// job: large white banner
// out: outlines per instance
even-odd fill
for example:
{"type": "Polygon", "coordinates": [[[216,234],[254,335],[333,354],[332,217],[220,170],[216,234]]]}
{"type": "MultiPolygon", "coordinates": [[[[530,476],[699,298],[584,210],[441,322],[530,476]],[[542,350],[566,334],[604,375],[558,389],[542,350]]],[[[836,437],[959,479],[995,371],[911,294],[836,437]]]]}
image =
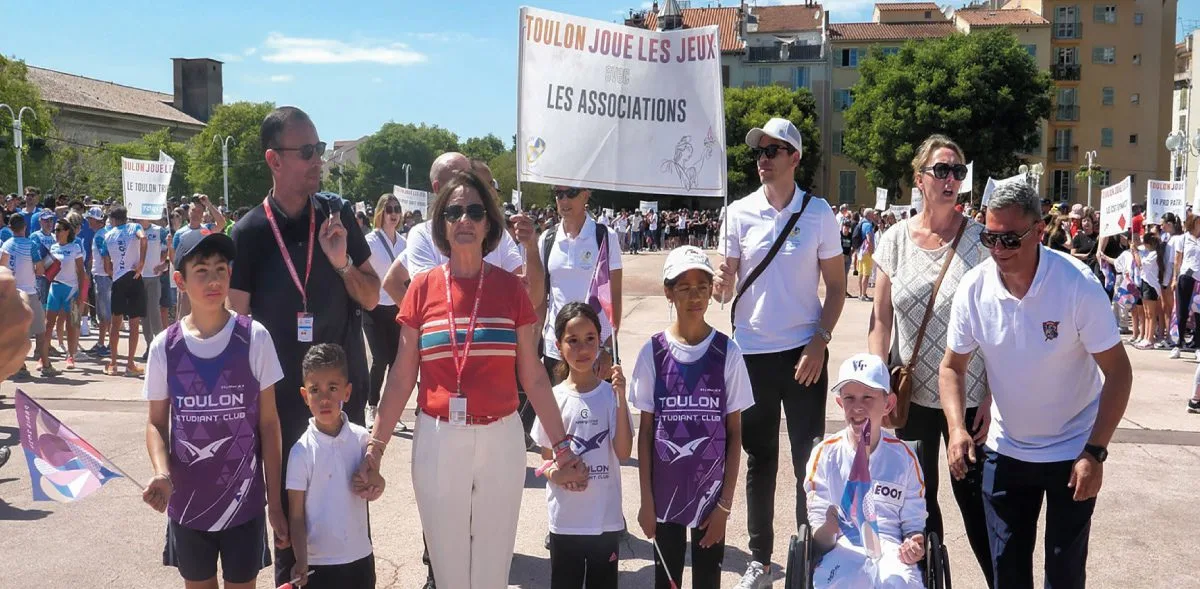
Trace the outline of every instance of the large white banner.
{"type": "Polygon", "coordinates": [[[1101,208],[1100,233],[1101,237],[1120,234],[1130,228],[1132,216],[1132,200],[1131,179],[1127,176],[1122,182],[1105,188],[1101,192],[1101,208]]]}
{"type": "Polygon", "coordinates": [[[914,209],[918,213],[922,212],[923,204],[923,195],[917,187],[913,187],[911,191],[910,209],[914,209]]]}
{"type": "Polygon", "coordinates": [[[520,9],[518,93],[518,167],[519,181],[634,192],[720,197],[726,193],[725,131],[718,26],[657,32],[528,7],[520,9]]]}
{"type": "Polygon", "coordinates": [[[404,212],[419,211],[423,218],[428,218],[428,206],[432,200],[431,193],[423,191],[407,189],[394,184],[393,193],[399,202],[404,212]]]}
{"type": "Polygon", "coordinates": [[[162,219],[175,162],[170,156],[160,151],[159,159],[155,161],[149,160],[137,160],[122,157],[122,186],[125,205],[129,219],[162,219]]]}
{"type": "Polygon", "coordinates": [[[967,164],[968,171],[967,175],[960,185],[959,194],[972,192],[973,188],[973,161],[967,164]]]}
{"type": "Polygon", "coordinates": [[[1172,182],[1168,181],[1149,180],[1147,194],[1147,206],[1145,220],[1145,224],[1160,224],[1163,216],[1168,212],[1173,213],[1180,219],[1185,218],[1187,206],[1185,192],[1185,183],[1181,181],[1172,182]]]}
{"type": "Polygon", "coordinates": [[[639,201],[639,210],[643,213],[649,212],[653,211],[653,212],[657,213],[659,209],[657,201],[639,201]]]}
{"type": "Polygon", "coordinates": [[[882,212],[886,210],[888,206],[888,189],[876,187],[875,192],[876,196],[875,205],[875,210],[882,212]]]}

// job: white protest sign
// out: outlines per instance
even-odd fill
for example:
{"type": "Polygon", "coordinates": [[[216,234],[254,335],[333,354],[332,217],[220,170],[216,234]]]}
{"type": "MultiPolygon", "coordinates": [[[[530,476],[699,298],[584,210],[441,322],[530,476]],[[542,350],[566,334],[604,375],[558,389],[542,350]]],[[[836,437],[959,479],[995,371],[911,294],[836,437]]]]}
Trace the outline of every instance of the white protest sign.
{"type": "Polygon", "coordinates": [[[431,200],[431,194],[425,191],[413,190],[394,185],[393,194],[399,202],[404,212],[418,211],[424,217],[428,217],[428,207],[431,200]]]}
{"type": "Polygon", "coordinates": [[[981,200],[981,206],[988,206],[993,192],[1002,185],[1018,182],[1027,182],[1026,178],[1023,174],[1018,174],[1004,179],[998,180],[989,177],[987,184],[986,184],[983,196],[981,200]]]}
{"type": "Polygon", "coordinates": [[[522,211],[522,195],[521,191],[515,190],[511,190],[511,202],[514,207],[518,212],[522,211]]]}
{"type": "Polygon", "coordinates": [[[633,192],[720,197],[726,192],[725,134],[719,29],[713,26],[658,32],[527,7],[520,9],[518,92],[518,181],[633,192]]]}
{"type": "Polygon", "coordinates": [[[122,186],[125,205],[129,218],[157,220],[162,218],[175,161],[161,150],[158,161],[121,158],[122,170],[122,186]]]}
{"type": "Polygon", "coordinates": [[[967,164],[968,171],[967,175],[961,184],[958,192],[961,194],[972,192],[973,188],[973,161],[967,164]]]}
{"type": "Polygon", "coordinates": [[[657,213],[659,209],[658,208],[658,201],[639,201],[639,209],[642,213],[651,212],[651,211],[657,213]]]}
{"type": "Polygon", "coordinates": [[[919,214],[922,210],[923,206],[923,195],[917,187],[912,187],[911,194],[910,209],[915,209],[919,214]]]}
{"type": "Polygon", "coordinates": [[[1122,182],[1105,188],[1101,192],[1101,206],[1100,237],[1116,235],[1125,231],[1131,226],[1132,212],[1132,200],[1131,179],[1127,176],[1122,182]]]}
{"type": "Polygon", "coordinates": [[[878,211],[882,212],[886,210],[888,206],[888,193],[887,189],[877,187],[875,190],[876,199],[874,208],[878,211]]]}
{"type": "Polygon", "coordinates": [[[367,211],[367,206],[365,202],[358,202],[354,204],[356,213],[360,212],[365,214],[367,211]]]}
{"type": "Polygon", "coordinates": [[[1174,213],[1178,218],[1182,219],[1186,217],[1186,206],[1185,183],[1181,181],[1171,182],[1167,181],[1149,180],[1147,194],[1147,206],[1145,218],[1145,224],[1160,224],[1163,216],[1167,213],[1174,213]]]}

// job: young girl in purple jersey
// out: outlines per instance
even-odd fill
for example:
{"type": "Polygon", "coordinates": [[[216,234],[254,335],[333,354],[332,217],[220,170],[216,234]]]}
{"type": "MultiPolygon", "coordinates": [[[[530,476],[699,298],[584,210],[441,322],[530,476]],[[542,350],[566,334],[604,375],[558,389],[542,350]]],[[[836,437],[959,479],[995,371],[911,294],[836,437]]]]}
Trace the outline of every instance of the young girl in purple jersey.
{"type": "Polygon", "coordinates": [[[669,253],[664,270],[664,292],[677,316],[670,328],[652,337],[639,353],[631,378],[629,403],[641,412],[638,447],[641,500],[638,522],[646,536],[655,542],[655,587],[685,586],[682,577],[689,528],[692,547],[692,582],[686,585],[699,589],[719,588],[727,519],[732,511],[741,450],[741,411],[754,403],[749,380],[740,350],[733,340],[707,324],[704,317],[711,297],[714,271],[705,253],[695,246],[682,246],[669,253]]]}

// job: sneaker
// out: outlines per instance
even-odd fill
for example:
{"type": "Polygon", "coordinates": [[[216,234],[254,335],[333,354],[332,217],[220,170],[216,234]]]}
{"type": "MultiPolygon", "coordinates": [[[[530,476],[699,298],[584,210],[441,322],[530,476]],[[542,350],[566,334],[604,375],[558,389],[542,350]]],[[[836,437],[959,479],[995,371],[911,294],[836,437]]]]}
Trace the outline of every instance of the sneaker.
{"type": "Polygon", "coordinates": [[[39,372],[41,376],[47,378],[52,378],[62,373],[51,365],[41,367],[39,372]]]}
{"type": "Polygon", "coordinates": [[[1188,413],[1196,414],[1200,412],[1200,400],[1192,399],[1188,401],[1188,413]]]}
{"type": "Polygon", "coordinates": [[[26,366],[22,365],[17,372],[13,375],[12,380],[27,380],[32,378],[30,373],[26,366]]]}
{"type": "Polygon", "coordinates": [[[1181,356],[1181,351],[1179,347],[1176,347],[1171,350],[1169,357],[1171,359],[1179,359],[1181,356]]]}
{"type": "Polygon", "coordinates": [[[749,562],[749,564],[745,573],[734,589],[769,589],[771,586],[771,579],[768,568],[756,561],[749,562]]]}
{"type": "Polygon", "coordinates": [[[49,356],[58,357],[63,356],[63,352],[56,347],[52,344],[48,346],[48,352],[49,356]]]}
{"type": "Polygon", "coordinates": [[[375,419],[376,408],[367,404],[365,411],[365,416],[366,428],[370,431],[372,430],[374,425],[375,419]]]}
{"type": "Polygon", "coordinates": [[[11,451],[9,447],[3,445],[0,449],[0,467],[7,463],[11,455],[11,451]]]}
{"type": "Polygon", "coordinates": [[[102,347],[98,342],[90,348],[83,351],[89,355],[95,356],[102,347]]]}

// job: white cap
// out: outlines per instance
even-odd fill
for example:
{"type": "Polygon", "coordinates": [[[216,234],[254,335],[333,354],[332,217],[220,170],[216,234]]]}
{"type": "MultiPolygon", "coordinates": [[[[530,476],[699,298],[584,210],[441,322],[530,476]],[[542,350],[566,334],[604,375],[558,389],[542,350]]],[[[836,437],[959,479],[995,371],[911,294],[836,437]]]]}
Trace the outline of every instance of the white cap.
{"type": "Polygon", "coordinates": [[[707,256],[700,248],[693,246],[681,246],[671,251],[665,260],[663,281],[675,279],[687,271],[695,269],[702,270],[713,276],[715,272],[707,256]]]}
{"type": "Polygon", "coordinates": [[[786,119],[780,118],[772,118],[761,128],[754,128],[749,131],[746,137],[746,144],[752,148],[758,148],[761,137],[765,135],[783,141],[795,148],[797,152],[802,154],[802,141],[800,133],[793,123],[786,119]]]}
{"type": "Polygon", "coordinates": [[[858,382],[870,388],[882,390],[890,394],[890,374],[888,368],[880,357],[867,353],[859,353],[845,360],[839,369],[838,380],[831,390],[836,393],[844,386],[851,382],[858,382]]]}
{"type": "Polygon", "coordinates": [[[97,220],[104,220],[105,216],[103,211],[101,207],[97,206],[92,206],[94,207],[90,207],[86,214],[86,218],[97,220]]]}

